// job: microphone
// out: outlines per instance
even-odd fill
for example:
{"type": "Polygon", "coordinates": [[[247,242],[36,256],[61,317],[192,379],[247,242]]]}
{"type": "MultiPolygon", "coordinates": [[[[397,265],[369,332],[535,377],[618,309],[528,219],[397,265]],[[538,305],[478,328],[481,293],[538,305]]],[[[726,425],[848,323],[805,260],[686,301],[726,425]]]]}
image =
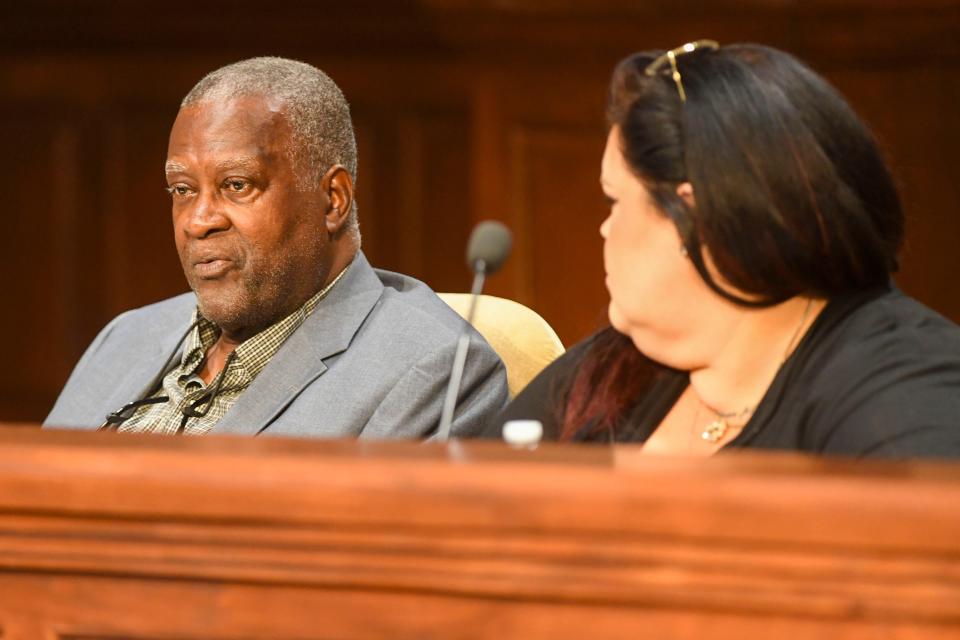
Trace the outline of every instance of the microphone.
{"type": "Polygon", "coordinates": [[[512,234],[504,224],[496,221],[483,221],[476,225],[468,241],[467,258],[467,266],[476,274],[492,275],[501,267],[509,255],[512,244],[512,234]]]}
{"type": "Polygon", "coordinates": [[[438,434],[438,439],[442,441],[448,440],[469,344],[469,329],[472,325],[476,309],[476,305],[484,283],[485,277],[497,271],[507,259],[512,245],[512,234],[506,226],[496,221],[484,221],[477,224],[471,233],[466,254],[467,264],[474,276],[467,316],[459,336],[456,352],[443,406],[438,434]]]}

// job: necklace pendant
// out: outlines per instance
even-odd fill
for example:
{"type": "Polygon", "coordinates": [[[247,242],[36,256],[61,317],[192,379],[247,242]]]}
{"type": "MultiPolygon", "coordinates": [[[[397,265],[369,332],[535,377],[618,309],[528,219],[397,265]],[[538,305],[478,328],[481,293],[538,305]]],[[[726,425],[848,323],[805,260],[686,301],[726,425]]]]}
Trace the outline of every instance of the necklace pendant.
{"type": "Polygon", "coordinates": [[[719,417],[707,425],[701,433],[701,439],[710,443],[715,443],[721,440],[728,430],[728,424],[725,419],[719,417]]]}

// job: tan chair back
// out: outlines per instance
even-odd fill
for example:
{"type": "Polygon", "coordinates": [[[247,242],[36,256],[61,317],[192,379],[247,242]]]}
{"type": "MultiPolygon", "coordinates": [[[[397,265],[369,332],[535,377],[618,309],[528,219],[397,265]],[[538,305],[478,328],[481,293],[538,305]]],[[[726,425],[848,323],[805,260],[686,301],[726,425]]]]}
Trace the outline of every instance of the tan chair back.
{"type": "MultiPolygon", "coordinates": [[[[558,336],[546,321],[533,310],[512,300],[486,295],[480,295],[473,325],[497,353],[506,366],[510,398],[515,397],[542,369],[564,352],[564,347],[558,336]]],[[[470,293],[439,293],[441,299],[464,318],[469,312],[470,293]]]]}

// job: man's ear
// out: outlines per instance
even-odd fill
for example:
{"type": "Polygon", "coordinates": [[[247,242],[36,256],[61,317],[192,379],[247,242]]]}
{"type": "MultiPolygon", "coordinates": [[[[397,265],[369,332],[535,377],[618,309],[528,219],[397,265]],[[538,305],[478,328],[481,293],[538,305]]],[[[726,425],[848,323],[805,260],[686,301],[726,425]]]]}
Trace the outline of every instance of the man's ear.
{"type": "Polygon", "coordinates": [[[682,199],[689,208],[695,208],[695,201],[693,188],[690,182],[684,182],[679,184],[676,190],[677,195],[682,199]]]}
{"type": "Polygon", "coordinates": [[[329,168],[322,178],[321,183],[321,189],[327,196],[327,208],[324,213],[326,228],[331,235],[335,234],[341,230],[349,218],[354,199],[354,188],[350,173],[342,165],[336,164],[329,168]]]}

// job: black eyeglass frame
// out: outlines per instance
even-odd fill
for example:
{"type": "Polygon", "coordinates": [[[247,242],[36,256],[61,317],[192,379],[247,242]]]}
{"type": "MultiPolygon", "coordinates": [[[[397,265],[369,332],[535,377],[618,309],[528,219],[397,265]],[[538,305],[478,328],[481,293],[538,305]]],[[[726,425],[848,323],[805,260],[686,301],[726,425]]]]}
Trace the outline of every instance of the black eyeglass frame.
{"type": "MultiPolygon", "coordinates": [[[[213,400],[224,391],[223,386],[226,371],[237,352],[231,352],[227,358],[222,371],[217,377],[215,384],[187,406],[182,409],[183,417],[176,434],[182,434],[189,419],[206,417],[213,405],[213,400]],[[199,408],[205,404],[203,409],[199,408]]],[[[105,422],[100,426],[99,430],[115,431],[134,415],[137,409],[143,406],[162,403],[170,400],[169,396],[161,396],[140,398],[125,404],[105,417],[105,422]]],[[[176,346],[148,387],[146,393],[150,394],[161,385],[164,378],[168,373],[182,345],[199,323],[198,319],[190,325],[178,341],[176,346]]]]}

